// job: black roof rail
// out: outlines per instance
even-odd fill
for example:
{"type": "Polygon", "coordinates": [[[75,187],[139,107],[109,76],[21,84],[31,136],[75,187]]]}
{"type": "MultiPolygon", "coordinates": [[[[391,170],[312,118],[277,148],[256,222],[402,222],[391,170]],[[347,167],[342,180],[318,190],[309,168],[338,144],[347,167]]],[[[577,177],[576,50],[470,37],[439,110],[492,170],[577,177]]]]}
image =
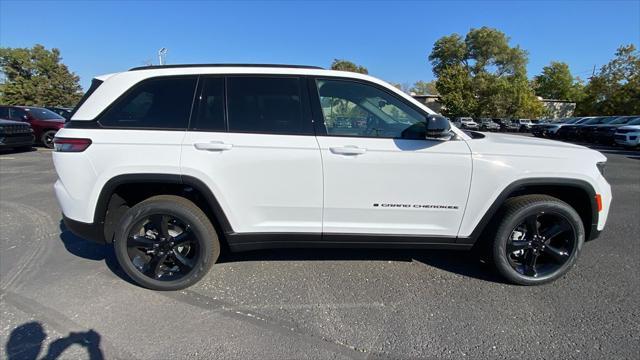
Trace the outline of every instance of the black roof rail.
{"type": "Polygon", "coordinates": [[[323,69],[322,67],[314,66],[297,65],[275,64],[173,64],[169,65],[153,65],[136,67],[129,69],[129,71],[146,70],[155,69],[178,68],[205,67],[257,67],[280,68],[289,68],[312,69],[323,69]]]}

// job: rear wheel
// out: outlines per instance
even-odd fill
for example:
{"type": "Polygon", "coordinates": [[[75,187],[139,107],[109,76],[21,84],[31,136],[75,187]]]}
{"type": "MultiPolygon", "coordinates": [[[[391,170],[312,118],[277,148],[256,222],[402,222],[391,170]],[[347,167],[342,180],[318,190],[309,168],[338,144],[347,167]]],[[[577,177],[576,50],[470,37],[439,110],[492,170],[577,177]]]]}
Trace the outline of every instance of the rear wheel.
{"type": "Polygon", "coordinates": [[[581,218],[570,205],[554,197],[543,195],[525,195],[508,200],[503,209],[501,220],[498,226],[492,246],[492,256],[497,269],[504,277],[514,283],[524,285],[532,285],[550,282],[564,275],[575,263],[585,239],[585,233],[581,218]]]}
{"type": "Polygon", "coordinates": [[[135,282],[144,287],[156,290],[177,290],[186,288],[198,282],[209,270],[220,254],[220,245],[215,230],[206,215],[194,204],[189,200],[176,196],[163,195],[150,198],[134,206],[123,215],[114,238],[115,252],[120,266],[135,282]]]}
{"type": "Polygon", "coordinates": [[[54,147],[53,140],[57,131],[55,130],[47,130],[42,134],[41,138],[41,142],[45,147],[50,149],[54,147]]]}

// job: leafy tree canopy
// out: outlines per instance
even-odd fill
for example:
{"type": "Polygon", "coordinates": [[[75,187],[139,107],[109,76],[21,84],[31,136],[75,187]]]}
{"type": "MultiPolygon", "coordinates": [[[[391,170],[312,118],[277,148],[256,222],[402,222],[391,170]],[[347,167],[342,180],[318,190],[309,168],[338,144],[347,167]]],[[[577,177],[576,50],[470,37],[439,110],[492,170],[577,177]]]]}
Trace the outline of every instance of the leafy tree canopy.
{"type": "Polygon", "coordinates": [[[445,36],[436,41],[429,58],[433,66],[433,74],[437,77],[436,88],[441,97],[445,114],[452,116],[467,116],[538,117],[543,113],[544,107],[538,100],[530,86],[526,75],[527,53],[518,46],[511,47],[507,36],[499,30],[486,27],[471,29],[464,39],[458,34],[445,36]]]}
{"type": "Polygon", "coordinates": [[[356,64],[350,61],[341,59],[334,59],[333,63],[331,65],[331,69],[334,70],[347,71],[365,74],[369,74],[367,68],[356,64]]]}
{"type": "Polygon", "coordinates": [[[41,45],[36,45],[31,48],[0,48],[0,68],[5,78],[0,85],[0,103],[11,105],[74,106],[82,96],[82,90],[79,84],[79,77],[70,71],[61,61],[60,51],[56,49],[47,50],[41,45]]]}
{"type": "Polygon", "coordinates": [[[617,49],[615,56],[609,63],[603,66],[595,76],[591,78],[584,91],[584,98],[577,104],[576,113],[580,115],[640,115],[640,54],[634,45],[630,44],[617,49]]]}
{"type": "Polygon", "coordinates": [[[431,81],[427,82],[421,80],[414,83],[414,84],[410,89],[410,91],[416,93],[414,94],[423,95],[437,95],[438,93],[436,86],[436,82],[435,81],[431,81]]]}
{"type": "Polygon", "coordinates": [[[538,96],[549,99],[568,100],[576,101],[582,99],[583,87],[581,82],[573,77],[567,64],[563,62],[551,62],[551,64],[544,67],[540,75],[535,76],[532,84],[538,96]]]}

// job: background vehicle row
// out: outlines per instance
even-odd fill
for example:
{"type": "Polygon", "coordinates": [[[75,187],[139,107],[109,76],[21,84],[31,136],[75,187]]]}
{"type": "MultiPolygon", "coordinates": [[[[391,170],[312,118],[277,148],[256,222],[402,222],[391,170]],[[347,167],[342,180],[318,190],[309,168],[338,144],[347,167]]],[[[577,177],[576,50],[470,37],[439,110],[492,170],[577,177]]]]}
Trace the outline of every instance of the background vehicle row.
{"type": "Polygon", "coordinates": [[[65,118],[48,109],[39,107],[19,106],[0,106],[0,119],[4,119],[29,124],[32,129],[36,141],[48,148],[53,148],[53,140],[57,131],[64,127],[66,120],[65,118]]]}
{"type": "Polygon", "coordinates": [[[637,147],[639,142],[640,124],[640,116],[603,116],[599,117],[588,117],[559,119],[553,122],[533,126],[531,131],[534,136],[573,141],[577,141],[610,145],[616,144],[631,147],[637,147]]]}

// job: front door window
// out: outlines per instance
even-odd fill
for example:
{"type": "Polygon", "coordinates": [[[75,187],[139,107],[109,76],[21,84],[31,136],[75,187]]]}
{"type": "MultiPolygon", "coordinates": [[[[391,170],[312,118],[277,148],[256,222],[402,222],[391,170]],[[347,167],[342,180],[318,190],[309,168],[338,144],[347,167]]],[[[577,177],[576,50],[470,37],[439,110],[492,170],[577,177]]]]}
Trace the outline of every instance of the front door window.
{"type": "Polygon", "coordinates": [[[317,80],[316,82],[326,129],[328,135],[358,137],[424,139],[425,131],[424,124],[425,116],[389,93],[373,86],[353,81],[341,80],[317,80]]]}

